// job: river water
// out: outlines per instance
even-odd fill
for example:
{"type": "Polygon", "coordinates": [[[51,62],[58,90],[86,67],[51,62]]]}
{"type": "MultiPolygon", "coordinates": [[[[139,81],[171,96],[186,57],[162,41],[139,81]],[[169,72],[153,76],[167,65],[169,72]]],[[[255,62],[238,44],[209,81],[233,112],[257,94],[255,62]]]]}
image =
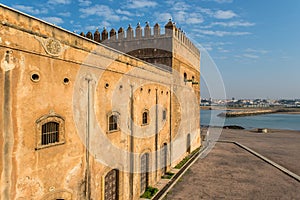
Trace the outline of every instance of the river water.
{"type": "Polygon", "coordinates": [[[200,115],[201,113],[201,125],[207,126],[208,125],[213,126],[236,125],[241,126],[247,129],[260,128],[280,129],[295,130],[300,130],[300,114],[277,114],[279,113],[260,115],[240,117],[239,117],[224,118],[216,116],[220,113],[225,111],[221,110],[201,110],[200,115]]]}

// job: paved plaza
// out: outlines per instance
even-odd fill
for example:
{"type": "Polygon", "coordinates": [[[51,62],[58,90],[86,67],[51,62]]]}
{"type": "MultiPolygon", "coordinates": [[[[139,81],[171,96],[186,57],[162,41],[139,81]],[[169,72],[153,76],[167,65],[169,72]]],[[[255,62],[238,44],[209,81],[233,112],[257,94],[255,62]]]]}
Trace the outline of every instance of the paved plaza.
{"type": "MultiPolygon", "coordinates": [[[[278,199],[300,199],[300,182],[291,177],[240,147],[232,143],[217,142],[214,148],[206,157],[197,160],[169,192],[165,199],[175,200],[184,199],[278,199]]],[[[296,174],[300,175],[300,132],[292,131],[272,130],[270,133],[264,134],[253,131],[239,130],[223,130],[219,140],[223,140],[235,141],[247,146],[257,152],[281,165],[296,174]]]]}

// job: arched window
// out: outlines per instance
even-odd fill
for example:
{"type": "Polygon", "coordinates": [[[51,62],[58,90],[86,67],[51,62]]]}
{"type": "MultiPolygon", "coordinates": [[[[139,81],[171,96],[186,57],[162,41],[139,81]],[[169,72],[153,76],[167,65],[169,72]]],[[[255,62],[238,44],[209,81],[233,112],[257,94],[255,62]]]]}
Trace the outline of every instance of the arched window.
{"type": "Polygon", "coordinates": [[[140,165],[141,169],[140,182],[140,193],[143,194],[148,186],[149,184],[149,155],[150,154],[146,153],[141,156],[141,161],[140,165]]]}
{"type": "Polygon", "coordinates": [[[117,130],[118,126],[117,125],[118,117],[115,115],[111,115],[109,118],[109,131],[116,130],[117,130]]]}
{"type": "Polygon", "coordinates": [[[108,200],[118,200],[119,198],[119,171],[116,169],[114,169],[107,173],[107,175],[105,177],[105,190],[104,194],[105,198],[103,199],[108,200]]]}
{"type": "Polygon", "coordinates": [[[162,170],[163,176],[167,171],[167,155],[168,151],[167,147],[167,143],[164,143],[162,148],[161,151],[161,167],[163,171],[162,170]]]}
{"type": "Polygon", "coordinates": [[[184,72],[184,82],[188,81],[187,80],[187,74],[188,73],[184,72]]]}
{"type": "Polygon", "coordinates": [[[65,127],[64,122],[64,118],[58,115],[52,111],[50,111],[50,113],[41,117],[37,120],[36,121],[36,130],[37,134],[36,139],[36,149],[40,149],[42,148],[60,144],[64,144],[65,140],[64,129],[65,127]]]}
{"type": "Polygon", "coordinates": [[[149,111],[148,110],[144,110],[143,114],[142,115],[142,124],[145,125],[149,123],[149,119],[148,114],[149,116],[149,111]]]}
{"type": "Polygon", "coordinates": [[[108,131],[114,131],[119,130],[119,113],[117,112],[112,112],[108,114],[108,131]]]}

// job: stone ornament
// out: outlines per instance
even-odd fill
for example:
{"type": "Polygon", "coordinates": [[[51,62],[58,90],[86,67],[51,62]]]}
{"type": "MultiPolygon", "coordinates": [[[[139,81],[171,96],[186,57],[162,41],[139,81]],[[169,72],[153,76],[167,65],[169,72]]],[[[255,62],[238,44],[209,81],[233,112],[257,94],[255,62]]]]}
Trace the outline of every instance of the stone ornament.
{"type": "Polygon", "coordinates": [[[47,53],[52,56],[56,56],[56,57],[61,55],[62,53],[66,48],[67,47],[63,47],[61,43],[57,40],[53,38],[46,38],[48,39],[40,38],[35,36],[35,37],[42,45],[46,52],[47,53]]]}

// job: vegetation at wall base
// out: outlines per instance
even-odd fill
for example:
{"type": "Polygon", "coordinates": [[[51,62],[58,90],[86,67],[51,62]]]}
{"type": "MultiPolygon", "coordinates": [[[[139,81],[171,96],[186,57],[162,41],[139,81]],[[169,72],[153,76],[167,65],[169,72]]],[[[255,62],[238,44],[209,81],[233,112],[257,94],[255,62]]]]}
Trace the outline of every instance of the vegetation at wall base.
{"type": "Polygon", "coordinates": [[[158,188],[153,188],[155,187],[148,186],[145,191],[140,197],[143,198],[151,199],[158,191],[158,188]]]}
{"type": "Polygon", "coordinates": [[[199,147],[196,149],[182,160],[175,166],[176,169],[180,169],[194,154],[199,151],[200,147],[199,147]]]}
{"type": "Polygon", "coordinates": [[[175,173],[170,172],[166,172],[163,176],[160,177],[163,179],[171,179],[174,174],[175,173]]]}

